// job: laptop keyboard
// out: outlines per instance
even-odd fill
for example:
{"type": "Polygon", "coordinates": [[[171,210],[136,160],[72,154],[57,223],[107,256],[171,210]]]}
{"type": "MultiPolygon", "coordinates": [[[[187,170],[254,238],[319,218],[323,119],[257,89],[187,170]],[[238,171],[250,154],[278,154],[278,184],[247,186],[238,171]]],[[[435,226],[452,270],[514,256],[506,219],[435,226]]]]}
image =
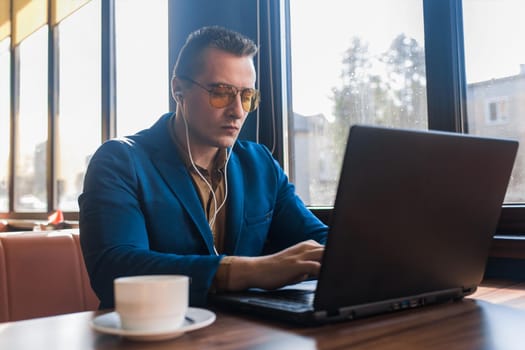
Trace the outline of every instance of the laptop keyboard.
{"type": "Polygon", "coordinates": [[[306,308],[310,308],[313,304],[315,292],[306,290],[282,290],[270,292],[254,294],[249,300],[250,303],[268,306],[269,305],[277,306],[281,309],[297,310],[306,308]]]}
{"type": "Polygon", "coordinates": [[[313,304],[314,296],[314,292],[312,291],[292,290],[287,291],[281,291],[274,294],[277,300],[287,301],[297,303],[309,305],[313,304]]]}

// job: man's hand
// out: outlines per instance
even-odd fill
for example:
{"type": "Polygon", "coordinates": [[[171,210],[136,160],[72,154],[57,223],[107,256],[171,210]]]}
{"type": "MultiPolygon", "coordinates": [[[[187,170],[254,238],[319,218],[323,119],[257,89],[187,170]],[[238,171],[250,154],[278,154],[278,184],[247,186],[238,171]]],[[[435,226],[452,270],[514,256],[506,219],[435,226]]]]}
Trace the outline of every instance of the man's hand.
{"type": "Polygon", "coordinates": [[[308,240],[297,244],[274,254],[258,257],[232,257],[228,281],[228,290],[241,290],[253,287],[265,289],[275,289],[290,284],[299,282],[309,277],[314,277],[318,276],[321,264],[320,263],[324,250],[324,246],[312,240],[308,240]]]}

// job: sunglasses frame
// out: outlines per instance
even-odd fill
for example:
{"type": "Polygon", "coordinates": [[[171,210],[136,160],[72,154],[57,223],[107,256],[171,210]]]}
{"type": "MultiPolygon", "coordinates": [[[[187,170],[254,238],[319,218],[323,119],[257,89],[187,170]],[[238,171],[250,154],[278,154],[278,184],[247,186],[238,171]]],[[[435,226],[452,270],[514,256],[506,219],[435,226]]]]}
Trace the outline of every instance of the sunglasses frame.
{"type": "Polygon", "coordinates": [[[232,103],[239,93],[241,97],[241,104],[244,111],[248,113],[254,111],[258,107],[260,100],[260,93],[257,89],[249,88],[239,88],[235,86],[227,84],[221,83],[216,84],[209,88],[194,80],[188,77],[184,76],[178,76],[177,78],[182,80],[186,80],[208,92],[209,96],[209,102],[210,106],[220,109],[226,107],[232,103]],[[230,101],[223,106],[219,105],[220,106],[214,105],[213,100],[214,102],[214,94],[217,94],[214,89],[220,87],[224,87],[228,88],[232,92],[228,95],[230,101]],[[243,95],[248,91],[253,92],[253,96],[249,100],[250,104],[248,110],[243,101],[243,95]]]}

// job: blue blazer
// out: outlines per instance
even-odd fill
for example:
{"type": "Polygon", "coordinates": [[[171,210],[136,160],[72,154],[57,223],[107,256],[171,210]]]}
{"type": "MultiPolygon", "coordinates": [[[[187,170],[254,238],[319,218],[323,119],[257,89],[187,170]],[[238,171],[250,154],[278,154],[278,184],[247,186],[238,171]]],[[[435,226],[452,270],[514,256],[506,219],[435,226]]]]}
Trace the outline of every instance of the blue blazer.
{"type": "MultiPolygon", "coordinates": [[[[116,277],[145,274],[182,274],[190,276],[190,305],[204,305],[215,274],[222,256],[214,255],[213,238],[198,195],[190,176],[169,134],[168,123],[171,114],[165,114],[150,128],[129,137],[107,141],[98,149],[91,159],[85,176],[83,193],[79,196],[80,214],[80,242],[92,286],[101,301],[101,308],[114,307],[113,281],[116,277]]],[[[312,214],[295,194],[294,187],[266,147],[252,142],[236,141],[227,168],[228,194],[225,242],[225,255],[254,256],[274,252],[304,240],[313,239],[324,244],[328,228],[312,214]]]]}

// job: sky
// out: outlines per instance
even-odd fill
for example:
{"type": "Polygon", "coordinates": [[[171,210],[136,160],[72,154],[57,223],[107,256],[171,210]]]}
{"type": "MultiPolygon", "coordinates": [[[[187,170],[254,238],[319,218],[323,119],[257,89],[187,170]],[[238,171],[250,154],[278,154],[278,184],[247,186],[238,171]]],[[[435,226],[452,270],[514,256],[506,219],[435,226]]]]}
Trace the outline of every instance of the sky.
{"type": "Polygon", "coordinates": [[[468,83],[482,81],[519,74],[520,70],[520,64],[525,64],[525,22],[523,18],[525,11],[525,1],[521,0],[464,0],[463,10],[466,74],[468,83]]]}

